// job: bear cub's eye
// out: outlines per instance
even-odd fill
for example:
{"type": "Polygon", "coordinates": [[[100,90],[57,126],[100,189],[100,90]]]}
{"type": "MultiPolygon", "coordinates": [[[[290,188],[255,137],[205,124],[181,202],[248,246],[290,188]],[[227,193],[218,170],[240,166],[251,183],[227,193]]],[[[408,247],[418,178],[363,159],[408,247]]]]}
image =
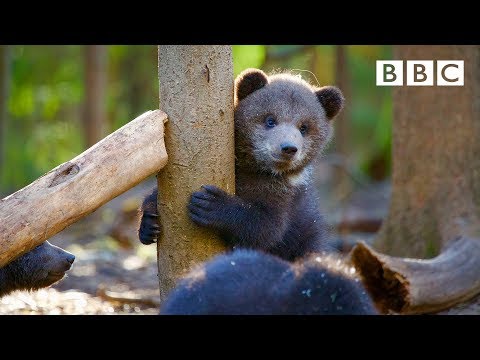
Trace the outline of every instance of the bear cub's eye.
{"type": "Polygon", "coordinates": [[[299,129],[302,135],[305,135],[306,134],[308,129],[307,125],[303,124],[304,125],[301,125],[299,129]]]}
{"type": "Polygon", "coordinates": [[[275,118],[271,115],[267,115],[265,119],[265,124],[267,128],[273,128],[276,124],[277,123],[275,118]]]}

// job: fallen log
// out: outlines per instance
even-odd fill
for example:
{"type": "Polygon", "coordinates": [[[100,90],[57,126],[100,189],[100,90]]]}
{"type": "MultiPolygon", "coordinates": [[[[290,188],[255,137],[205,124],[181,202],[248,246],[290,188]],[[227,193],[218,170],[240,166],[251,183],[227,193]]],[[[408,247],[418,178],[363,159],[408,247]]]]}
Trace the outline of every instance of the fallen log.
{"type": "Polygon", "coordinates": [[[163,138],[164,124],[167,120],[167,115],[159,110],[146,112],[114,132],[73,159],[58,166],[30,184],[0,201],[0,267],[37,246],[69,225],[94,211],[105,203],[131,188],[166,165],[167,157],[163,138]]]}
{"type": "Polygon", "coordinates": [[[350,260],[362,277],[365,285],[380,311],[387,313],[391,311],[402,314],[415,314],[436,312],[447,308],[458,303],[469,299],[480,292],[480,240],[466,237],[460,237],[450,243],[437,257],[430,259],[418,259],[394,257],[377,252],[363,242],[356,245],[350,253],[350,260]]]}

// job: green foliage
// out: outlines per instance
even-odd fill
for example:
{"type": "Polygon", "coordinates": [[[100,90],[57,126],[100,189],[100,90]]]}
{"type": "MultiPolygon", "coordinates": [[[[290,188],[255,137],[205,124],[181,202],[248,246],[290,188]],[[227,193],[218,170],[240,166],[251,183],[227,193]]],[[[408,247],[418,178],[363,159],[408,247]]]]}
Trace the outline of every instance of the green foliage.
{"type": "MultiPolygon", "coordinates": [[[[0,172],[0,194],[7,194],[26,185],[54,167],[74,157],[85,150],[82,120],[84,93],[84,46],[12,46],[10,92],[8,102],[8,117],[5,141],[5,163],[0,172]]],[[[107,127],[109,132],[113,131],[146,110],[158,108],[157,50],[156,46],[108,46],[107,87],[107,127]]]]}
{"type": "MultiPolygon", "coordinates": [[[[59,164],[72,158],[85,149],[82,121],[84,94],[84,46],[38,46],[13,46],[11,54],[11,79],[8,109],[7,133],[5,137],[5,163],[0,172],[0,193],[6,194],[24,186],[59,164]]],[[[391,48],[387,46],[347,46],[348,70],[351,80],[350,96],[347,102],[351,147],[348,155],[359,171],[373,178],[381,178],[389,175],[390,161],[392,104],[390,88],[375,86],[375,61],[379,59],[391,59],[391,48]]],[[[157,46],[107,46],[107,81],[106,120],[108,131],[113,131],[143,112],[158,107],[157,46]]],[[[309,46],[297,45],[233,45],[234,76],[246,68],[255,66],[266,71],[292,69],[313,84],[327,85],[335,83],[336,46],[332,45],[309,46]]]]}
{"type": "Polygon", "coordinates": [[[233,45],[232,48],[233,58],[234,72],[234,76],[236,76],[242,71],[247,68],[260,68],[265,61],[266,53],[266,47],[262,45],[233,45]]]}
{"type": "Polygon", "coordinates": [[[107,106],[108,122],[113,130],[117,129],[145,111],[158,108],[158,96],[159,90],[157,58],[157,46],[144,46],[137,45],[129,46],[124,45],[120,46],[108,46],[108,75],[107,106]]]}
{"type": "Polygon", "coordinates": [[[80,104],[83,99],[83,68],[77,63],[81,53],[79,46],[13,46],[11,60],[11,79],[8,103],[8,117],[5,140],[5,164],[0,173],[0,192],[10,192],[27,184],[50,169],[78,154],[82,150],[78,118],[80,110],[80,104]]]}
{"type": "Polygon", "coordinates": [[[351,98],[348,104],[352,131],[352,151],[350,155],[355,158],[354,162],[363,173],[379,181],[391,173],[391,125],[393,113],[392,106],[391,91],[390,87],[376,87],[376,81],[375,66],[376,60],[391,59],[391,47],[385,46],[348,46],[347,51],[349,72],[351,79],[351,98]]]}

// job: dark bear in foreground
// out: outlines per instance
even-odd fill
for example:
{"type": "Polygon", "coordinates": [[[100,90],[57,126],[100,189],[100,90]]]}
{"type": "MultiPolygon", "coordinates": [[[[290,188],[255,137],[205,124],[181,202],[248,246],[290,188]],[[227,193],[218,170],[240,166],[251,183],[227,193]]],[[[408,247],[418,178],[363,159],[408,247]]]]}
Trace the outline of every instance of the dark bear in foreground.
{"type": "Polygon", "coordinates": [[[200,265],[183,279],[179,283],[166,300],[161,310],[160,314],[183,314],[187,315],[202,314],[245,314],[308,315],[312,314],[325,315],[351,315],[378,314],[360,280],[356,276],[354,268],[347,265],[336,256],[321,254],[313,255],[292,263],[260,251],[241,249],[225,255],[219,255],[209,262],[200,265]]]}
{"type": "Polygon", "coordinates": [[[4,296],[13,291],[18,290],[35,290],[52,285],[63,278],[65,274],[71,267],[75,259],[74,255],[46,241],[45,242],[9,263],[0,269],[0,297],[4,296]]]}
{"type": "MultiPolygon", "coordinates": [[[[342,108],[344,100],[340,90],[331,86],[317,88],[298,77],[287,73],[268,76],[259,69],[247,69],[235,79],[235,114],[236,196],[231,195],[212,185],[206,185],[199,191],[192,194],[188,208],[190,217],[196,224],[217,230],[231,246],[260,249],[279,256],[287,260],[293,260],[309,253],[330,249],[326,226],[318,208],[317,194],[311,180],[312,162],[321,152],[330,139],[332,132],[331,121],[342,108]]],[[[145,199],[141,209],[142,215],[139,231],[141,243],[150,244],[156,240],[160,232],[157,209],[157,188],[145,199]]]]}

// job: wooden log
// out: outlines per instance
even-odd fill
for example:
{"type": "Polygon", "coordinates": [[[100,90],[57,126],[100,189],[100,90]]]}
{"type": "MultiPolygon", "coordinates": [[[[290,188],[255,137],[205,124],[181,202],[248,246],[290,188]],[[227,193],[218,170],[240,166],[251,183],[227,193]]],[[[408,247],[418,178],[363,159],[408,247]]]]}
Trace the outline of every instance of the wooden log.
{"type": "Polygon", "coordinates": [[[441,254],[431,259],[420,259],[393,257],[377,252],[364,243],[357,244],[350,254],[352,263],[360,273],[364,283],[380,311],[385,313],[391,310],[403,314],[415,314],[436,312],[447,308],[458,303],[469,299],[480,292],[480,240],[467,237],[459,237],[458,239],[451,241],[441,254]]]}
{"type": "Polygon", "coordinates": [[[167,115],[159,110],[146,112],[103,139],[73,159],[58,166],[30,184],[0,201],[0,267],[37,246],[69,225],[94,211],[105,203],[131,188],[166,165],[167,157],[163,138],[164,124],[167,120],[167,115]]]}

